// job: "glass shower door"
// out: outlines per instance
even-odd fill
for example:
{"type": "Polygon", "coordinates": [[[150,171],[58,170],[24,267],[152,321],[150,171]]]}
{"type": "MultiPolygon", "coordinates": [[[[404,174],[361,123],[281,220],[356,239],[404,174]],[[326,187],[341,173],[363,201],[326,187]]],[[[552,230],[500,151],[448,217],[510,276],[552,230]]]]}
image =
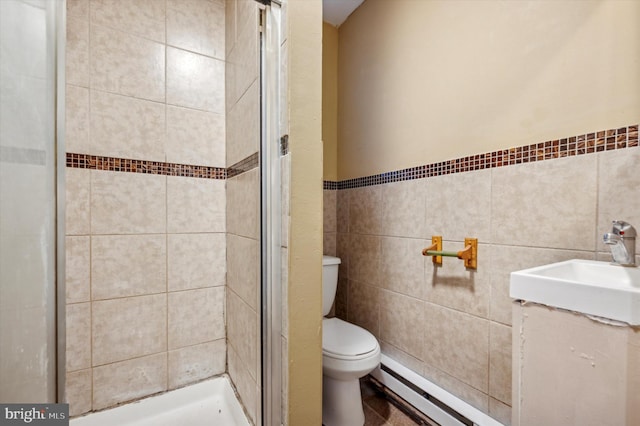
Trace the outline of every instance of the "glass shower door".
{"type": "Polygon", "coordinates": [[[0,0],[0,403],[56,402],[56,137],[56,13],[62,2],[47,0],[0,0]]]}

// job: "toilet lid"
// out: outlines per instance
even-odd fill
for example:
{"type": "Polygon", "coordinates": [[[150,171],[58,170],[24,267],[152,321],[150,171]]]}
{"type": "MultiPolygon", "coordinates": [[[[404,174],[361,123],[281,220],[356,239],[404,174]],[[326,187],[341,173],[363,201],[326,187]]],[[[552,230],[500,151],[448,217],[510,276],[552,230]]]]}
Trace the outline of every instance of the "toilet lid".
{"type": "Polygon", "coordinates": [[[376,339],[371,333],[364,329],[355,325],[336,318],[323,319],[323,352],[327,354],[332,354],[340,356],[356,356],[366,354],[377,349],[378,343],[376,339]]]}

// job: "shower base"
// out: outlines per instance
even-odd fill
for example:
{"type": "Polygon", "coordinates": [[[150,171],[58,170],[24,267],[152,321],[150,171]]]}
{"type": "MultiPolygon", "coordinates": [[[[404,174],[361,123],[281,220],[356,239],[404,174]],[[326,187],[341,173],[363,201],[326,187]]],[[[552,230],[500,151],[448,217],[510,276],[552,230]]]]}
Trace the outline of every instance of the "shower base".
{"type": "Polygon", "coordinates": [[[246,426],[250,425],[226,375],[155,396],[106,410],[71,419],[70,426],[76,426],[198,426],[213,425],[246,426]]]}

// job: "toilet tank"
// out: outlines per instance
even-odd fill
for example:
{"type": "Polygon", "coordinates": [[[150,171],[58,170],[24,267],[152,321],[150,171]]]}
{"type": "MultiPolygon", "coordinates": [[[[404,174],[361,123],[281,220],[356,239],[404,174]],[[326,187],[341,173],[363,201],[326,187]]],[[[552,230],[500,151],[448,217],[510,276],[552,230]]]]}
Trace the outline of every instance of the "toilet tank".
{"type": "Polygon", "coordinates": [[[322,281],[323,303],[323,317],[329,314],[335,298],[337,288],[339,263],[341,263],[340,258],[324,255],[323,258],[322,281]]]}

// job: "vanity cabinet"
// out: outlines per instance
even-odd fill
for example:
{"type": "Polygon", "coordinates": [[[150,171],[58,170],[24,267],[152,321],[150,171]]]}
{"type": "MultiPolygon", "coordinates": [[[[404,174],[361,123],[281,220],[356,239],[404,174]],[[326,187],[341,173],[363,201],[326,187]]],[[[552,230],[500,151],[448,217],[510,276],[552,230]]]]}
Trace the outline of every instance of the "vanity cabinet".
{"type": "Polygon", "coordinates": [[[622,322],[612,321],[538,304],[516,301],[513,305],[513,397],[512,425],[517,426],[640,426],[640,327],[632,327],[622,322]]]}

